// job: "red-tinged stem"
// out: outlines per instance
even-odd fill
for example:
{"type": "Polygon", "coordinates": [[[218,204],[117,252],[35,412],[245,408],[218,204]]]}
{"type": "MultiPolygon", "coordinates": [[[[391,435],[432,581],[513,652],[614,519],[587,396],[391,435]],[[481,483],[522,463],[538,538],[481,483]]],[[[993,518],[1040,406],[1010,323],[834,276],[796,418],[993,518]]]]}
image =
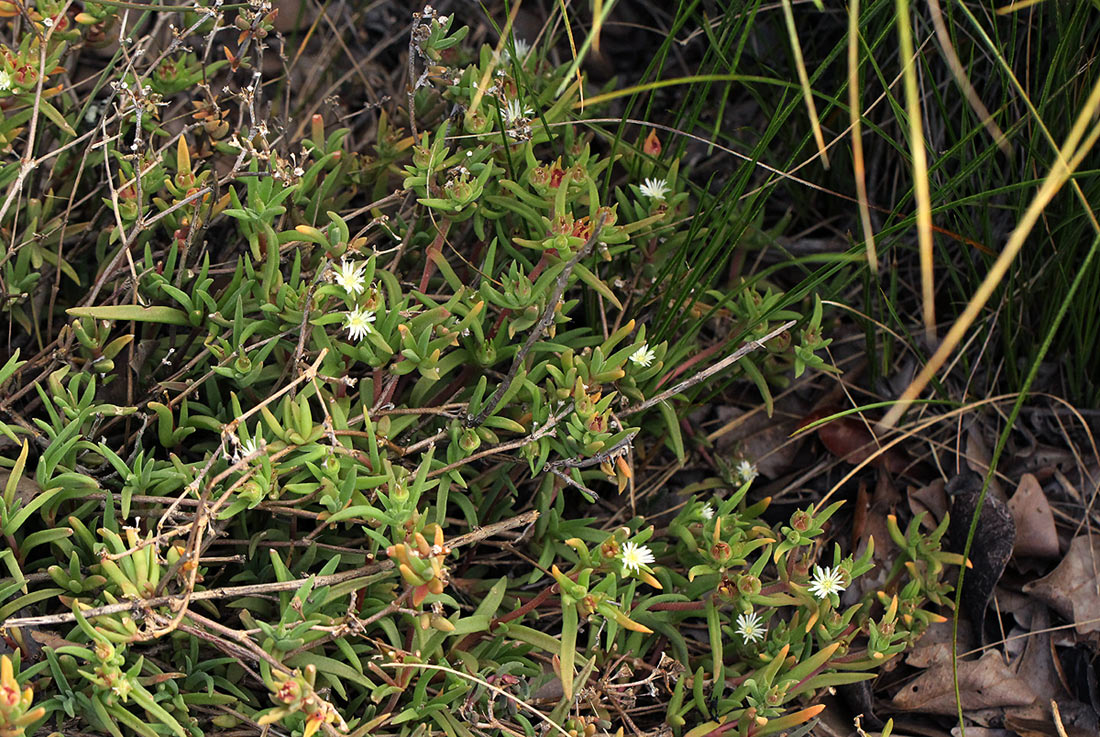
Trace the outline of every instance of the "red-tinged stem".
{"type": "Polygon", "coordinates": [[[813,671],[803,679],[796,684],[794,688],[796,694],[799,688],[809,680],[822,672],[826,667],[830,663],[826,662],[813,671]]]}
{"type": "MultiPolygon", "coordinates": [[[[702,736],[704,737],[719,737],[738,725],[737,720],[733,720],[721,725],[702,736]]],[[[755,731],[750,728],[748,735],[750,737],[755,731]]]]}
{"type": "Polygon", "coordinates": [[[519,618],[529,613],[536,608],[547,601],[552,595],[558,592],[560,586],[556,583],[551,586],[544,589],[522,606],[514,611],[493,620],[490,630],[502,624],[519,618]]]}
{"type": "MultiPolygon", "coordinates": [[[[541,591],[527,602],[513,612],[492,620],[488,631],[492,631],[501,624],[520,618],[548,601],[552,595],[558,592],[559,584],[555,583],[541,591]]],[[[468,650],[478,641],[484,637],[485,632],[475,632],[467,636],[456,646],[454,650],[468,650]]]]}
{"type": "Polygon", "coordinates": [[[453,396],[462,388],[466,386],[474,371],[473,366],[466,365],[457,377],[442,391],[425,403],[425,407],[436,407],[445,403],[448,398],[453,396]]]}
{"type": "Polygon", "coordinates": [[[673,370],[661,378],[657,385],[658,389],[665,384],[679,376],[698,363],[710,357],[719,351],[724,346],[720,343],[717,343],[689,358],[673,370]]]}
{"type": "Polygon", "coordinates": [[[426,259],[424,269],[418,289],[421,293],[425,293],[427,289],[429,281],[436,271],[436,266],[433,256],[442,252],[442,247],[451,224],[451,220],[444,220],[439,224],[436,237],[426,251],[426,259]]]}
{"type": "Polygon", "coordinates": [[[749,678],[749,674],[744,675],[726,679],[726,683],[727,687],[735,689],[744,683],[749,678]]]}
{"type": "Polygon", "coordinates": [[[647,611],[694,611],[704,609],[707,603],[703,601],[688,601],[684,602],[657,602],[647,608],[647,611]]]}
{"type": "Polygon", "coordinates": [[[373,398],[372,406],[380,406],[380,399],[382,390],[384,371],[382,368],[376,368],[373,372],[372,380],[374,397],[373,398]]]}
{"type": "Polygon", "coordinates": [[[557,254],[556,250],[551,249],[550,251],[544,251],[539,261],[528,276],[529,281],[534,282],[544,269],[545,269],[549,262],[547,257],[549,253],[557,254]]]}
{"type": "Polygon", "coordinates": [[[495,337],[507,316],[511,313],[511,309],[503,308],[499,314],[495,322],[487,334],[486,338],[489,342],[495,337]]]}

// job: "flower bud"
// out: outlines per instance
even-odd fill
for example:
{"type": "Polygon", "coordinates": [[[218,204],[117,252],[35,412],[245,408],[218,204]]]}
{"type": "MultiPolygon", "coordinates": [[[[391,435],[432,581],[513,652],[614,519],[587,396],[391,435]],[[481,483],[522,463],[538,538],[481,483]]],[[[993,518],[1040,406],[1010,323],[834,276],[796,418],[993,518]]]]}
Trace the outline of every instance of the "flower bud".
{"type": "Polygon", "coordinates": [[[439,615],[432,615],[430,623],[433,629],[447,633],[454,631],[455,625],[445,618],[439,615]]]}
{"type": "Polygon", "coordinates": [[[459,440],[459,446],[468,453],[472,453],[480,447],[481,440],[478,434],[472,428],[467,428],[462,433],[459,440]]]}
{"type": "Polygon", "coordinates": [[[803,510],[799,510],[794,513],[791,518],[791,527],[800,532],[805,532],[810,529],[813,521],[811,515],[807,512],[803,510]]]}
{"type": "Polygon", "coordinates": [[[737,590],[743,595],[756,595],[760,594],[762,586],[758,577],[750,574],[745,574],[737,578],[737,590]]]}
{"type": "Polygon", "coordinates": [[[727,564],[732,558],[732,549],[725,541],[719,541],[710,548],[710,553],[715,562],[721,565],[727,564]]]}

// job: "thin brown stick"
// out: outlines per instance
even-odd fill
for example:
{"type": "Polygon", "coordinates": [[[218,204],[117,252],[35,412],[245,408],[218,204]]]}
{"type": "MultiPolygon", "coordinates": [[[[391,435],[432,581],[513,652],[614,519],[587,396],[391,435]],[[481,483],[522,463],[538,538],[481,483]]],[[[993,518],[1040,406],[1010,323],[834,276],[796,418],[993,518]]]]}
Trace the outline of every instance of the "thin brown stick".
{"type": "Polygon", "coordinates": [[[597,241],[607,216],[601,213],[587,241],[576,253],[557,277],[554,289],[549,296],[544,313],[529,335],[524,345],[516,355],[503,382],[496,389],[476,416],[467,416],[466,427],[475,427],[480,425],[495,411],[503,396],[510,387],[527,355],[549,326],[553,320],[557,305],[567,285],[569,277],[577,264],[587,256],[597,241]]]}
{"type": "Polygon", "coordinates": [[[625,417],[648,409],[674,396],[724,370],[745,356],[763,347],[764,344],[794,326],[796,322],[792,320],[785,323],[758,340],[750,341],[744,344],[728,357],[650,399],[619,412],[619,416],[625,417]]]}
{"type": "MultiPolygon", "coordinates": [[[[312,578],[314,589],[338,584],[387,572],[395,567],[393,561],[387,559],[346,571],[325,576],[312,576],[291,581],[224,587],[191,593],[190,601],[212,600],[296,590],[312,578]]],[[[449,544],[452,549],[474,543],[513,528],[526,526],[534,522],[539,516],[537,511],[532,510],[517,516],[478,528],[453,539],[449,544]]],[[[83,616],[90,620],[98,617],[140,609],[168,605],[178,600],[176,596],[161,596],[148,599],[135,600],[89,609],[82,612],[83,616]]],[[[29,627],[74,622],[76,617],[71,613],[9,619],[0,624],[0,632],[12,627],[29,627]]],[[[194,614],[190,612],[185,615],[190,618],[194,614]]]]}
{"type": "Polygon", "coordinates": [[[572,408],[571,401],[567,408],[557,416],[550,416],[549,421],[531,435],[494,446],[430,472],[427,477],[432,478],[456,469],[468,464],[486,457],[503,453],[520,448],[543,437],[551,432],[557,424],[572,408]]]}

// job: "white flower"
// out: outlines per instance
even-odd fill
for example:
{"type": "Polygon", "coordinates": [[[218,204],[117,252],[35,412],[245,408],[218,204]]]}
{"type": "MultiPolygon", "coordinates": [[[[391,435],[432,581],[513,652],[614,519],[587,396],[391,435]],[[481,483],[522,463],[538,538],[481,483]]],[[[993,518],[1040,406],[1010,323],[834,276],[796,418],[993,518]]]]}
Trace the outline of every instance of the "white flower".
{"type": "Polygon", "coordinates": [[[500,109],[504,121],[507,125],[511,126],[533,114],[533,110],[522,105],[521,101],[518,98],[508,101],[507,105],[500,109]]]}
{"type": "Polygon", "coordinates": [[[10,74],[5,70],[0,70],[0,90],[7,90],[11,88],[12,84],[12,78],[10,74]]]}
{"type": "Polygon", "coordinates": [[[623,544],[620,556],[622,561],[624,575],[628,574],[630,570],[639,571],[642,565],[653,563],[655,559],[650,549],[644,545],[638,545],[630,541],[623,544]]]}
{"type": "Polygon", "coordinates": [[[655,200],[663,200],[669,189],[667,182],[663,179],[646,178],[645,181],[639,188],[642,194],[655,200]]]}
{"type": "Polygon", "coordinates": [[[364,279],[365,264],[361,262],[350,262],[342,259],[340,266],[337,270],[333,280],[347,292],[349,296],[354,296],[363,292],[365,288],[364,279]]]}
{"type": "Polygon", "coordinates": [[[703,506],[701,510],[701,514],[704,519],[709,520],[713,519],[715,515],[715,511],[713,507],[708,503],[703,506]]]}
{"type": "Polygon", "coordinates": [[[738,464],[736,470],[739,479],[742,484],[747,483],[755,479],[758,475],[758,471],[756,467],[752,462],[743,459],[738,464]]]}
{"type": "Polygon", "coordinates": [[[748,612],[738,616],[736,622],[736,633],[740,635],[744,640],[746,644],[755,642],[763,639],[766,633],[766,629],[762,624],[760,617],[754,612],[748,612]]]}
{"type": "Polygon", "coordinates": [[[644,368],[649,367],[655,358],[655,352],[647,346],[649,344],[644,344],[631,355],[628,359],[635,364],[644,368]]]}
{"type": "Polygon", "coordinates": [[[814,596],[820,599],[824,599],[831,594],[837,594],[845,590],[843,572],[838,568],[827,567],[823,568],[815,565],[813,579],[809,589],[814,596]]]}
{"type": "Polygon", "coordinates": [[[506,46],[504,51],[506,56],[509,60],[515,60],[521,63],[525,60],[531,49],[530,43],[524,39],[514,38],[514,50],[506,46]]]}
{"type": "Polygon", "coordinates": [[[259,448],[258,438],[254,437],[255,438],[246,439],[241,441],[241,449],[244,457],[256,452],[259,448]]]}
{"type": "Polygon", "coordinates": [[[345,328],[348,330],[350,339],[358,341],[367,335],[371,329],[370,324],[375,321],[375,316],[374,312],[361,310],[357,307],[346,315],[345,328]]]}

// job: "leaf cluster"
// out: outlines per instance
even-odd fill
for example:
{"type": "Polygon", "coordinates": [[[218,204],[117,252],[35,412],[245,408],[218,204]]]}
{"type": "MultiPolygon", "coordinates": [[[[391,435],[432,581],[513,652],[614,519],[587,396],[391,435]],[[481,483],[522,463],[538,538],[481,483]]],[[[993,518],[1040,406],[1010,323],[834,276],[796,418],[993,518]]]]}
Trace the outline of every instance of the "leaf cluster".
{"type": "MultiPolygon", "coordinates": [[[[664,263],[705,230],[687,228],[699,191],[653,139],[610,149],[580,107],[581,85],[538,52],[503,57],[487,46],[471,48],[452,17],[418,13],[410,52],[422,63],[405,120],[380,111],[370,137],[312,115],[300,138],[274,131],[260,71],[275,17],[259,2],[230,15],[218,2],[180,12],[171,46],[148,66],[119,51],[87,99],[32,90],[25,69],[65,65],[117,32],[121,6],[88,2],[79,13],[42,1],[26,14],[4,16],[10,28],[34,26],[3,58],[13,77],[0,135],[14,149],[53,148],[53,172],[24,183],[18,161],[0,165],[0,179],[40,190],[0,212],[3,311],[17,336],[0,373],[0,463],[8,470],[0,511],[8,576],[0,585],[0,613],[27,658],[4,659],[0,728],[12,736],[48,728],[150,737],[272,725],[294,733],[474,735],[473,729],[535,735],[547,721],[587,735],[610,727],[621,665],[647,669],[668,695],[664,718],[678,735],[735,723],[738,735],[767,735],[813,718],[798,702],[822,688],[855,680],[912,641],[930,618],[923,601],[943,594],[938,538],[909,531],[905,565],[878,596],[842,609],[835,594],[819,599],[808,591],[833,508],[803,511],[774,531],[759,519],[767,501],[746,502],[747,484],[709,507],[693,497],[665,530],[621,505],[647,458],[687,458],[681,423],[690,403],[683,393],[646,407],[699,360],[768,334],[790,319],[801,324],[734,370],[770,400],[770,388],[824,363],[821,301],[792,301],[763,279],[706,291],[691,308],[711,315],[709,331],[655,341],[646,325],[677,307],[678,286],[659,283],[664,263]],[[737,641],[737,617],[751,613],[769,624],[763,641],[737,641]],[[545,712],[520,707],[557,679],[563,695],[545,712]],[[184,123],[163,112],[190,92],[184,123]],[[617,505],[617,524],[582,514],[617,505]],[[594,683],[605,696],[585,702],[575,697],[594,683]],[[37,141],[28,140],[25,122],[38,112],[37,141]],[[40,653],[30,645],[40,629],[50,633],[40,653]],[[215,39],[226,59],[207,58],[215,39]]],[[[869,567],[836,549],[831,564],[849,584],[869,567]]]]}

